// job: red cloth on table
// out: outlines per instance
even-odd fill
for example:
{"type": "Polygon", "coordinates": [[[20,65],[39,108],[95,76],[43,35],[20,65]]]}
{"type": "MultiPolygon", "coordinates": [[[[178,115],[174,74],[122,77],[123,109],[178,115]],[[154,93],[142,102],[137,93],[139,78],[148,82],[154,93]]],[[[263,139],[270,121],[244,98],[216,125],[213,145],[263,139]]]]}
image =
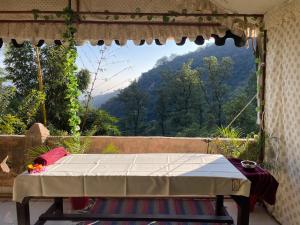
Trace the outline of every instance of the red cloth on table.
{"type": "Polygon", "coordinates": [[[50,165],[55,163],[56,161],[65,156],[69,154],[65,149],[64,147],[57,147],[41,155],[34,160],[34,163],[37,164],[42,164],[44,166],[50,165]]]}
{"type": "Polygon", "coordinates": [[[278,186],[279,185],[275,178],[266,170],[258,166],[255,168],[251,170],[244,169],[240,162],[243,160],[237,159],[232,158],[228,160],[242,173],[251,181],[250,198],[251,199],[261,199],[268,203],[272,205],[274,205],[276,200],[276,194],[278,186]]]}

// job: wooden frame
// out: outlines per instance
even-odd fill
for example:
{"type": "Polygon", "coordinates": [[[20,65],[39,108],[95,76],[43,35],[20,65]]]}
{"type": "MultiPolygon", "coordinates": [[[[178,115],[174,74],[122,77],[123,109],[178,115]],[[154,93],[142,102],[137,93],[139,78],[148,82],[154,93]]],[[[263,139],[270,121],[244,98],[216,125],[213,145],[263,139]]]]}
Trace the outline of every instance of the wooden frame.
{"type": "Polygon", "coordinates": [[[267,45],[268,39],[267,30],[264,30],[263,33],[263,45],[262,64],[263,62],[262,71],[262,75],[261,82],[259,100],[260,98],[260,111],[259,115],[260,119],[260,130],[259,130],[261,142],[260,148],[259,161],[262,162],[264,161],[265,155],[265,130],[264,132],[265,124],[264,116],[265,114],[265,92],[266,86],[265,88],[266,80],[266,70],[267,66],[266,62],[267,58],[267,45]]]}
{"type": "MultiPolygon", "coordinates": [[[[47,220],[56,221],[62,221],[66,220],[77,221],[88,221],[92,220],[113,221],[144,221],[185,222],[199,222],[212,223],[233,224],[233,219],[228,213],[224,206],[224,195],[217,195],[215,203],[215,215],[177,215],[149,214],[74,214],[76,213],[65,214],[63,211],[63,197],[55,197],[54,202],[49,208],[46,212],[41,215],[35,225],[41,225],[45,224],[47,220]]],[[[231,196],[233,200],[237,203],[238,208],[237,225],[249,225],[249,213],[250,209],[249,202],[249,198],[242,196],[231,196]]],[[[30,225],[30,214],[29,205],[30,197],[25,197],[22,203],[16,203],[17,213],[18,225],[30,225]]]]}

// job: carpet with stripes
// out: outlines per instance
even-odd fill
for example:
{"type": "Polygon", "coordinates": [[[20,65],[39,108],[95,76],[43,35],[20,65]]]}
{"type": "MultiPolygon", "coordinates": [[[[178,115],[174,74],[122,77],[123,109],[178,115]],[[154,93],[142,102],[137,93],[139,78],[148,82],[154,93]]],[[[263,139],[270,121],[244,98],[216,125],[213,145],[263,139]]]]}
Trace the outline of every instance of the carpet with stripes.
{"type": "MultiPolygon", "coordinates": [[[[183,198],[177,199],[172,199],[158,198],[154,199],[126,198],[115,198],[111,199],[103,198],[96,198],[87,212],[94,214],[154,214],[189,215],[214,215],[214,203],[212,199],[187,199],[183,198]]],[[[161,222],[138,222],[140,221],[133,222],[99,221],[95,221],[89,222],[80,223],[80,225],[149,225],[207,225],[209,224],[203,223],[161,222]]]]}

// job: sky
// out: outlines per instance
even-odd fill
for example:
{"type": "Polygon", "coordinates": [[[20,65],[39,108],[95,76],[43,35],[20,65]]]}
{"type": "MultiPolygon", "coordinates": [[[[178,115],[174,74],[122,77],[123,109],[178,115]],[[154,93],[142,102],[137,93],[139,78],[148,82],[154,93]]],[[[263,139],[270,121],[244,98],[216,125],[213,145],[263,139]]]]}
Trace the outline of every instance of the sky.
{"type": "Polygon", "coordinates": [[[79,56],[77,59],[77,65],[81,68],[86,68],[92,72],[93,76],[97,70],[98,63],[101,55],[100,51],[104,51],[103,55],[104,60],[101,60],[101,65],[104,70],[98,73],[95,88],[93,95],[105,94],[128,86],[132,81],[136,79],[144,72],[146,72],[155,66],[157,60],[165,56],[169,57],[174,54],[177,55],[182,55],[196,50],[200,47],[192,42],[188,41],[182,46],[177,46],[173,40],[168,40],[165,45],[161,45],[159,46],[154,43],[150,45],[145,44],[141,46],[136,46],[132,41],[128,41],[125,46],[119,46],[113,43],[110,47],[92,46],[89,43],[77,48],[79,56]]]}
{"type": "MultiPolygon", "coordinates": [[[[81,46],[77,47],[78,55],[76,62],[79,69],[88,69],[91,73],[93,80],[100,62],[101,61],[97,76],[95,83],[95,88],[92,94],[94,96],[108,93],[126,87],[143,73],[153,68],[158,60],[164,56],[169,57],[172,55],[182,55],[196,50],[200,47],[194,43],[187,40],[183,46],[177,46],[174,40],[168,40],[166,44],[158,46],[154,43],[150,45],[145,44],[141,46],[136,46],[132,41],[128,41],[125,46],[119,46],[114,43],[110,46],[93,46],[87,43],[81,46]],[[100,56],[103,52],[103,57],[100,56]]],[[[3,62],[5,47],[2,47],[0,54],[0,66],[4,67],[3,62]]],[[[209,43],[210,41],[205,42],[209,43]]]]}

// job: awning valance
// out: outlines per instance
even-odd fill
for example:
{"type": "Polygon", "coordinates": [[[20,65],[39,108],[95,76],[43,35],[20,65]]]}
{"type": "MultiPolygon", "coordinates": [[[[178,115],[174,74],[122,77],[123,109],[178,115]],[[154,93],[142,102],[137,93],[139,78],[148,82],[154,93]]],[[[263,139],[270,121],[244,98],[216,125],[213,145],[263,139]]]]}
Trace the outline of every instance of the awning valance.
{"type": "MultiPolygon", "coordinates": [[[[100,1],[94,0],[71,0],[72,9],[79,15],[79,19],[75,21],[77,29],[76,38],[78,44],[88,40],[93,44],[97,44],[100,40],[109,45],[112,41],[117,40],[119,44],[125,44],[127,40],[132,40],[138,45],[143,39],[146,43],[150,43],[156,39],[162,44],[168,39],[173,38],[178,43],[184,38],[189,38],[192,42],[201,36],[205,39],[210,38],[212,34],[223,37],[229,29],[233,34],[243,38],[256,36],[262,23],[262,12],[253,10],[248,14],[246,10],[241,14],[234,10],[240,6],[240,1],[231,0],[227,1],[217,0],[116,0],[107,0],[100,1]],[[228,8],[227,2],[235,2],[232,9],[228,8]]],[[[64,8],[68,6],[69,0],[2,0],[0,6],[0,36],[5,42],[15,38],[18,43],[28,39],[36,44],[39,40],[44,40],[51,43],[55,40],[62,40],[62,34],[65,30],[65,26],[62,12],[64,8]]],[[[274,3],[282,0],[267,0],[274,3]]],[[[259,2],[267,2],[255,0],[256,4],[259,2]]]]}

